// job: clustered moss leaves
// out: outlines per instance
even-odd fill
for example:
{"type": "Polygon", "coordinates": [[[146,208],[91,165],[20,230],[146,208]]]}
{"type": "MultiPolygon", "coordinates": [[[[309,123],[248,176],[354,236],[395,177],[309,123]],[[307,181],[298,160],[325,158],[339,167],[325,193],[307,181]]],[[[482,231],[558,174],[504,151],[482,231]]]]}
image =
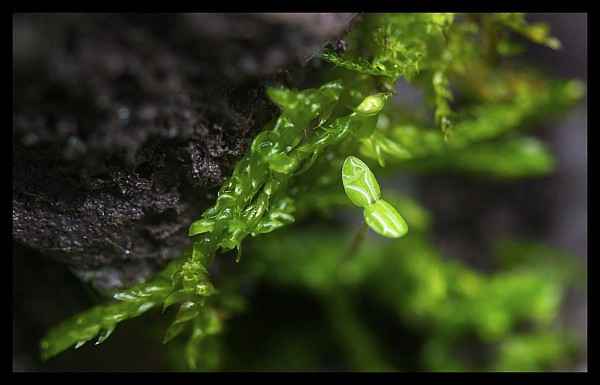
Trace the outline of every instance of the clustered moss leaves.
{"type": "MultiPolygon", "coordinates": [[[[242,310],[236,284],[213,287],[207,269],[215,255],[235,248],[240,259],[243,240],[288,226],[303,216],[325,213],[348,203],[341,190],[340,171],[345,157],[358,153],[385,166],[414,171],[451,170],[503,177],[542,175],[552,170],[553,157],[537,139],[515,131],[556,111],[562,111],[580,98],[584,90],[578,82],[550,80],[530,70],[517,70],[498,60],[519,51],[511,33],[554,48],[558,45],[544,26],[527,24],[521,14],[462,15],[427,13],[423,14],[366,14],[347,37],[347,52],[324,51],[321,58],[333,65],[322,71],[323,86],[305,90],[270,88],[267,94],[282,112],[254,139],[250,149],[221,188],[215,204],[189,227],[193,246],[151,280],[114,295],[114,301],[77,315],[51,330],[41,343],[43,358],[50,358],[73,345],[77,347],[97,337],[96,344],[105,340],[119,323],[153,309],[178,305],[177,313],[163,340],[169,341],[187,331],[188,340],[184,350],[188,367],[218,367],[218,359],[211,359],[209,345],[222,329],[224,320],[232,313],[242,310]],[[415,114],[391,102],[394,85],[401,78],[424,90],[433,117],[415,114]],[[456,89],[460,91],[460,104],[455,99],[456,89]]],[[[485,338],[503,342],[499,367],[512,365],[523,351],[523,338],[529,338],[544,346],[556,342],[551,335],[518,336],[510,334],[511,317],[521,317],[510,301],[529,286],[535,301],[541,301],[543,282],[530,270],[523,279],[516,276],[488,280],[467,269],[440,261],[419,230],[428,227],[429,215],[412,200],[402,197],[393,202],[417,233],[386,246],[368,247],[371,257],[360,259],[370,266],[346,264],[338,275],[324,277],[325,267],[302,259],[292,260],[293,253],[273,253],[267,241],[257,243],[263,256],[274,258],[261,274],[272,275],[286,274],[306,287],[325,288],[343,284],[342,273],[356,282],[382,282],[375,292],[397,310],[399,318],[412,313],[438,328],[440,339],[432,338],[426,349],[426,360],[432,368],[460,367],[448,349],[460,331],[472,326],[485,338]],[[463,319],[453,319],[445,310],[451,304],[464,307],[463,319]],[[395,271],[399,276],[389,280],[370,276],[371,267],[388,275],[395,271]],[[463,294],[445,304],[452,289],[463,294]],[[491,323],[482,318],[494,316],[501,320],[491,323]],[[501,325],[497,330],[484,329],[490,324],[501,325]],[[483,306],[488,296],[498,299],[483,306]],[[313,269],[305,275],[297,269],[313,269]],[[450,288],[451,282],[465,286],[450,288]],[[501,292],[504,285],[514,291],[501,292]]],[[[347,343],[354,334],[365,348],[364,354],[353,353],[355,367],[371,361],[373,367],[389,368],[375,352],[376,348],[353,315],[346,296],[333,289],[327,291],[327,303],[346,314],[350,329],[340,330],[341,339],[347,343]]],[[[564,280],[543,291],[554,302],[541,305],[540,317],[547,321],[555,313],[564,280]]],[[[318,251],[320,265],[326,256],[340,255],[335,249],[318,251]]],[[[313,237],[310,244],[337,244],[313,237]]],[[[551,359],[564,353],[559,347],[551,359]]],[[[530,364],[538,365],[544,357],[530,364]]]]}

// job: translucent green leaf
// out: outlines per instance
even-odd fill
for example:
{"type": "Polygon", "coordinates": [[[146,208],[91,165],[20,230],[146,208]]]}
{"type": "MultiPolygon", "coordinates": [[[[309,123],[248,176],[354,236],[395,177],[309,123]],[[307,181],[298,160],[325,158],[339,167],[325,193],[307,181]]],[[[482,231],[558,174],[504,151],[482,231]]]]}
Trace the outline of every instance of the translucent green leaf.
{"type": "Polygon", "coordinates": [[[356,112],[363,115],[374,115],[380,112],[383,108],[390,94],[384,93],[374,94],[366,97],[356,109],[356,112]]]}
{"type": "Polygon", "coordinates": [[[358,207],[364,208],[376,202],[381,196],[380,186],[372,172],[364,162],[354,156],[348,156],[344,162],[342,169],[342,179],[345,192],[349,199],[358,207]]]}
{"type": "Polygon", "coordinates": [[[214,223],[213,222],[202,219],[199,220],[194,222],[193,222],[189,229],[188,234],[189,236],[193,236],[199,234],[212,231],[214,227],[214,223]]]}
{"type": "Polygon", "coordinates": [[[390,238],[398,238],[404,236],[408,231],[408,225],[404,219],[393,206],[382,199],[381,199],[365,208],[364,213],[364,217],[366,222],[372,230],[381,235],[390,238]]]}

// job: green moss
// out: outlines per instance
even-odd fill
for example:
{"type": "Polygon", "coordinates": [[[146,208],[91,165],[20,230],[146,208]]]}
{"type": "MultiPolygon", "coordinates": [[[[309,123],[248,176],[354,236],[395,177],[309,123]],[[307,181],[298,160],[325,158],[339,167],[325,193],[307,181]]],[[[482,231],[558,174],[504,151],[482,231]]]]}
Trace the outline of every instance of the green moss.
{"type": "MultiPolygon", "coordinates": [[[[406,324],[431,336],[418,355],[428,369],[459,370],[473,368],[453,352],[470,333],[483,344],[500,343],[500,352],[478,368],[535,368],[551,366],[569,355],[555,337],[540,330],[554,321],[570,279],[548,279],[548,275],[567,270],[516,263],[519,268],[486,276],[441,256],[426,235],[432,219],[413,199],[393,191],[384,195],[405,217],[412,234],[391,242],[355,242],[349,253],[341,246],[350,243],[343,231],[314,233],[277,231],[307,217],[316,218],[347,206],[341,179],[342,164],[348,155],[359,153],[391,169],[408,169],[414,172],[451,171],[515,178],[551,173],[554,162],[551,154],[537,139],[513,133],[555,112],[564,111],[581,97],[584,90],[579,82],[550,80],[528,69],[517,70],[497,63],[497,55],[506,54],[509,43],[507,31],[517,32],[536,42],[555,48],[558,44],[541,25],[527,25],[520,14],[473,15],[431,14],[366,14],[348,36],[349,49],[343,54],[326,50],[321,57],[332,65],[322,71],[323,86],[304,90],[269,88],[268,95],[281,113],[256,136],[247,154],[238,162],[230,178],[222,185],[215,203],[188,228],[193,246],[153,279],[115,295],[114,301],[76,316],[51,330],[41,343],[42,355],[46,360],[72,346],[80,346],[98,336],[97,344],[105,340],[119,323],[153,309],[178,305],[176,317],[164,336],[165,343],[184,333],[189,339],[179,348],[189,369],[219,369],[221,360],[219,337],[229,316],[244,310],[239,281],[224,277],[215,289],[206,270],[216,255],[236,248],[238,262],[248,236],[261,238],[251,244],[251,261],[242,265],[251,279],[263,279],[308,290],[322,300],[350,366],[359,369],[392,369],[403,364],[387,358],[370,329],[363,325],[351,295],[362,289],[406,324]],[[432,117],[409,113],[392,100],[390,91],[401,77],[424,91],[432,117]],[[530,335],[516,334],[519,322],[530,321],[538,328],[530,335]],[[454,101],[455,90],[462,100],[454,101]]],[[[514,247],[504,252],[512,256],[520,251],[514,247]]]]}

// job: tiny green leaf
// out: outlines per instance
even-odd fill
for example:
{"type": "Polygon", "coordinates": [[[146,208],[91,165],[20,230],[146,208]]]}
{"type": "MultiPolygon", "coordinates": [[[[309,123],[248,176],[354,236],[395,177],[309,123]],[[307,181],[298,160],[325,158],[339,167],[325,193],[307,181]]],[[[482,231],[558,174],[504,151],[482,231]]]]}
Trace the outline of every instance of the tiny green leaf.
{"type": "Polygon", "coordinates": [[[342,169],[342,179],[344,188],[347,196],[356,206],[364,208],[376,202],[381,196],[380,187],[374,175],[367,165],[359,159],[350,155],[344,162],[342,169]]]}
{"type": "Polygon", "coordinates": [[[378,93],[369,96],[364,99],[356,109],[357,113],[365,115],[373,115],[379,113],[383,108],[390,94],[384,93],[378,93]]]}
{"type": "Polygon", "coordinates": [[[214,227],[214,223],[210,221],[204,219],[200,219],[192,223],[192,224],[189,229],[188,234],[189,236],[193,236],[199,234],[212,231],[214,227]]]}
{"type": "Polygon", "coordinates": [[[364,211],[364,215],[367,225],[380,235],[391,238],[398,238],[404,236],[408,231],[408,225],[404,219],[393,206],[382,199],[369,206],[364,211]]]}

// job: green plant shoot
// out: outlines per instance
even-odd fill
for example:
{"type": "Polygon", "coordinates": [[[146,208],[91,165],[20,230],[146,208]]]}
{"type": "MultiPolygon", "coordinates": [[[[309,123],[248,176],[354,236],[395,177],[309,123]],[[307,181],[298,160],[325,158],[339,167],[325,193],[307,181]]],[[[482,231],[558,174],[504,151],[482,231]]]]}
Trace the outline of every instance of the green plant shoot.
{"type": "Polygon", "coordinates": [[[348,198],[357,206],[364,209],[364,217],[368,226],[377,233],[388,238],[398,238],[407,234],[408,230],[408,225],[404,219],[393,206],[381,198],[381,193],[379,184],[374,175],[367,165],[359,159],[353,156],[348,156],[344,162],[342,169],[342,178],[344,189],[348,198]]]}

